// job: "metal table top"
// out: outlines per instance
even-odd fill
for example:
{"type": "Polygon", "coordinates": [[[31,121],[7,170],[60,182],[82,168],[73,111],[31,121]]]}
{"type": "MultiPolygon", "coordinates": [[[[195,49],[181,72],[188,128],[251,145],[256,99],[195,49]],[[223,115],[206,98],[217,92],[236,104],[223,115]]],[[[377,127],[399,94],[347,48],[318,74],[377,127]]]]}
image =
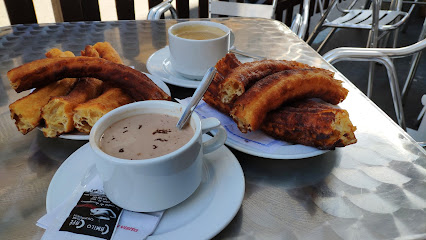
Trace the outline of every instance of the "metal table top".
{"type": "MultiPolygon", "coordinates": [[[[352,122],[357,128],[356,135],[358,143],[311,158],[295,160],[273,160],[256,157],[231,149],[239,161],[245,174],[246,188],[242,206],[234,219],[216,238],[221,239],[353,239],[426,238],[426,152],[383,112],[342,75],[337,72],[337,77],[345,81],[344,86],[350,90],[347,99],[339,106],[348,110],[352,122]]],[[[107,40],[116,48],[126,64],[146,72],[146,61],[151,54],[167,45],[167,30],[176,20],[154,21],[78,22],[41,25],[17,25],[0,29],[0,239],[39,239],[45,231],[35,225],[36,221],[46,213],[46,193],[53,174],[67,157],[87,142],[59,139],[49,139],[44,137],[41,131],[35,130],[24,136],[16,128],[10,117],[8,105],[29,92],[17,93],[10,87],[6,74],[11,68],[42,57],[47,50],[56,47],[62,50],[69,50],[78,55],[85,45],[107,40]]],[[[236,37],[235,46],[239,49],[274,59],[290,59],[337,71],[279,21],[264,19],[232,18],[228,19],[215,19],[231,28],[236,37]]],[[[173,98],[183,98],[191,95],[194,90],[169,85],[173,98]]]]}

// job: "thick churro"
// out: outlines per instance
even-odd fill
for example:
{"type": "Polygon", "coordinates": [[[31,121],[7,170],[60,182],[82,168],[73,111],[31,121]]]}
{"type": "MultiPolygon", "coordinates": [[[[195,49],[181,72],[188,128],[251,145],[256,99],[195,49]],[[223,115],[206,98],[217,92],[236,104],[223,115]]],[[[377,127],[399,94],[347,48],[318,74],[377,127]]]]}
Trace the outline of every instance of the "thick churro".
{"type": "Polygon", "coordinates": [[[13,88],[18,92],[36,87],[40,87],[57,80],[67,77],[93,77],[101,80],[110,82],[120,87],[133,98],[138,101],[141,100],[169,100],[172,98],[141,72],[121,64],[116,63],[100,58],[88,57],[82,56],[80,57],[51,58],[36,60],[13,69],[9,71],[7,75],[13,88]]]}
{"type": "Polygon", "coordinates": [[[346,110],[335,107],[329,104],[319,102],[311,100],[303,100],[305,101],[296,102],[288,105],[282,106],[278,109],[268,113],[266,118],[261,127],[264,132],[276,138],[289,142],[301,144],[316,147],[320,149],[332,149],[349,145],[358,142],[353,132],[357,129],[352,124],[349,118],[349,114],[346,110]]]}
{"type": "Polygon", "coordinates": [[[53,97],[42,109],[42,117],[45,123],[45,127],[42,129],[43,133],[46,137],[54,137],[58,136],[63,133],[71,132],[74,128],[74,120],[73,122],[74,109],[78,104],[83,103],[93,98],[98,96],[102,90],[103,82],[99,80],[92,78],[81,78],[71,92],[65,96],[61,96],[53,97]]]}

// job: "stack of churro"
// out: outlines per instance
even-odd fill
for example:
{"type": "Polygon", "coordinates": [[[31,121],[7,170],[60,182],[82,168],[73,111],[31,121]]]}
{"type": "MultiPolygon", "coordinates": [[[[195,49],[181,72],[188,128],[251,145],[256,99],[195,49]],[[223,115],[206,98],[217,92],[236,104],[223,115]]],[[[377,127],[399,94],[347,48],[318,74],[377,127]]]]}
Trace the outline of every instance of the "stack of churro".
{"type": "Polygon", "coordinates": [[[325,69],[317,68],[298,62],[281,60],[266,60],[244,63],[239,62],[233,54],[229,54],[215,64],[218,71],[203,99],[210,105],[227,114],[233,118],[241,132],[255,131],[259,129],[276,138],[289,142],[312,146],[322,149],[332,149],[352,144],[357,141],[354,134],[355,128],[349,119],[349,115],[346,110],[333,106],[344,100],[349,92],[342,86],[342,82],[333,78],[334,73],[325,69]],[[313,97],[321,100],[311,101],[313,97]]]}
{"type": "Polygon", "coordinates": [[[33,61],[11,70],[7,74],[12,87],[18,92],[35,88],[33,92],[9,105],[11,116],[20,132],[26,134],[38,126],[42,127],[43,134],[47,137],[54,137],[77,130],[81,132],[88,133],[99,118],[111,110],[130,102],[144,100],[170,100],[170,96],[149,79],[145,74],[124,65],[118,53],[108,42],[99,42],[92,46],[88,45],[81,53],[82,56],[76,56],[70,51],[63,52],[58,49],[52,49],[45,54],[47,58],[33,61]]]}

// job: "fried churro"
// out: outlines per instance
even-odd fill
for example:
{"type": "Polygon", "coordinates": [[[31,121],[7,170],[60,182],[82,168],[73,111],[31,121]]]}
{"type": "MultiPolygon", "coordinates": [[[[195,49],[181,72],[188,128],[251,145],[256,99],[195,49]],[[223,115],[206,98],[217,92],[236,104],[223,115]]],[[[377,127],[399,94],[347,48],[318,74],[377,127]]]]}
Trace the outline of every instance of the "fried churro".
{"type": "Polygon", "coordinates": [[[13,88],[18,92],[36,87],[40,87],[52,82],[56,81],[65,77],[93,77],[101,80],[110,82],[121,87],[127,93],[136,100],[169,100],[172,98],[141,72],[121,64],[116,63],[100,58],[80,56],[80,57],[51,58],[36,60],[25,64],[9,71],[7,75],[13,88]]]}
{"type": "Polygon", "coordinates": [[[118,88],[109,88],[102,94],[98,97],[78,105],[74,110],[74,114],[73,119],[75,128],[81,132],[90,133],[91,128],[96,122],[101,117],[108,112],[118,107],[128,103],[133,102],[133,99],[131,98],[120,89],[118,88]],[[110,99],[114,99],[114,101],[109,101],[110,99]]]}
{"type": "Polygon", "coordinates": [[[261,79],[271,74],[285,70],[305,68],[313,68],[305,64],[294,61],[278,60],[261,60],[263,61],[248,62],[242,64],[235,68],[226,75],[223,81],[219,86],[219,94],[220,98],[223,103],[232,103],[240,96],[245,92],[255,83],[261,79]]]}
{"type": "Polygon", "coordinates": [[[356,129],[351,122],[347,111],[325,103],[311,100],[306,100],[282,106],[278,109],[268,113],[266,118],[261,127],[262,131],[275,138],[290,142],[316,147],[320,149],[333,149],[336,147],[343,147],[357,142],[354,132],[356,129]]]}
{"type": "Polygon", "coordinates": [[[74,128],[74,123],[73,119],[74,113],[74,109],[78,104],[83,103],[93,98],[98,96],[102,90],[103,82],[99,80],[92,78],[81,78],[77,83],[73,89],[68,95],[64,96],[59,96],[51,98],[49,102],[42,108],[42,117],[45,123],[45,127],[41,129],[46,137],[56,137],[61,134],[71,132],[74,128]]]}
{"type": "Polygon", "coordinates": [[[109,42],[98,42],[93,46],[99,54],[100,55],[99,57],[103,58],[116,63],[123,64],[123,62],[121,58],[117,52],[111,45],[109,42]]]}
{"type": "Polygon", "coordinates": [[[342,86],[342,82],[331,77],[328,70],[320,69],[295,69],[280,72],[270,75],[257,82],[246,92],[236,100],[230,113],[231,116],[237,124],[239,129],[244,133],[248,131],[255,131],[260,127],[268,112],[277,108],[286,102],[299,99],[316,98],[320,98],[329,103],[337,104],[345,99],[349,91],[342,86]]]}
{"type": "MultiPolygon", "coordinates": [[[[42,118],[41,115],[41,108],[48,103],[51,97],[59,96],[67,94],[71,90],[75,83],[76,83],[77,79],[73,78],[68,78],[48,85],[42,88],[37,89],[28,95],[16,101],[9,106],[11,118],[15,120],[15,124],[21,133],[26,134],[32,130],[39,125],[42,118]]],[[[72,57],[75,55],[69,51],[63,52],[57,48],[53,48],[46,53],[46,57],[51,58],[68,57],[72,57]]]]}
{"type": "Polygon", "coordinates": [[[22,134],[26,134],[32,130],[40,124],[41,119],[41,108],[48,103],[51,97],[64,95],[68,93],[72,88],[77,80],[74,78],[68,78],[52,83],[40,89],[34,91],[28,95],[20,99],[9,105],[10,112],[11,114],[11,118],[15,120],[15,124],[18,129],[22,134]]]}

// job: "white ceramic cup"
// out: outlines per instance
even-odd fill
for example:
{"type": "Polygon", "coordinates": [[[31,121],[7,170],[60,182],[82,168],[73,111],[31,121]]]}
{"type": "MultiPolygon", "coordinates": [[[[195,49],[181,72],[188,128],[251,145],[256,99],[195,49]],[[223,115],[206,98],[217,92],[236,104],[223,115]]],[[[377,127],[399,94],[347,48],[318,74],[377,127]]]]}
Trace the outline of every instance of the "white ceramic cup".
{"type": "Polygon", "coordinates": [[[170,59],[173,69],[186,78],[200,80],[209,68],[215,66],[216,63],[227,54],[230,46],[230,29],[224,25],[219,23],[206,21],[188,21],[175,24],[168,29],[168,34],[170,55],[170,59]],[[197,40],[182,38],[175,35],[179,28],[189,25],[204,25],[218,28],[224,31],[225,35],[217,38],[204,40],[197,40]]]}
{"type": "Polygon", "coordinates": [[[156,100],[154,101],[144,101],[128,104],[113,110],[99,119],[93,127],[90,133],[90,145],[97,156],[95,161],[97,170],[103,183],[105,193],[112,202],[125,209],[140,212],[149,212],[163,210],[175,206],[189,197],[198,187],[202,178],[202,167],[203,155],[217,149],[223,145],[226,139],[226,131],[215,117],[201,120],[195,112],[187,123],[194,129],[194,136],[183,146],[175,151],[159,157],[141,160],[127,160],[111,156],[102,151],[99,146],[100,139],[104,131],[112,124],[123,119],[133,116],[146,113],[157,113],[180,117],[184,110],[183,106],[175,102],[156,100]],[[202,134],[215,128],[219,132],[211,139],[205,142],[202,141],[202,134]]]}

